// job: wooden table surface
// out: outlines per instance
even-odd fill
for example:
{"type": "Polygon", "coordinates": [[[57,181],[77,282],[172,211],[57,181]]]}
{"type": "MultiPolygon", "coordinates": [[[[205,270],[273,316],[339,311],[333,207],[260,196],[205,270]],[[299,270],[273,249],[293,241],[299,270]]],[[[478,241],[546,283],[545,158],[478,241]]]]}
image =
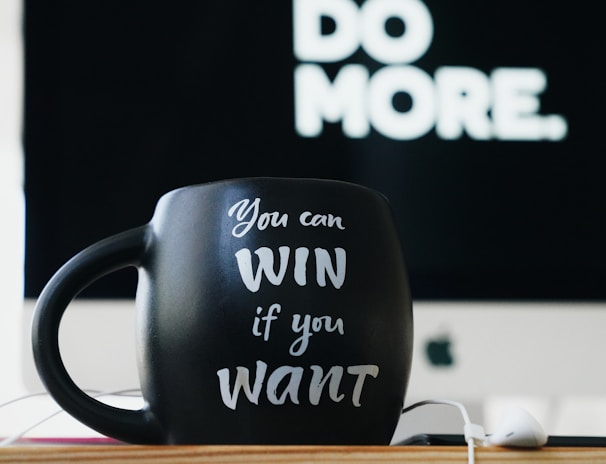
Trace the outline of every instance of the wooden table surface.
{"type": "MultiPolygon", "coordinates": [[[[15,446],[0,448],[0,463],[73,463],[77,462],[101,464],[132,463],[190,464],[203,463],[240,463],[244,464],[267,463],[391,463],[395,464],[412,463],[467,463],[467,448],[463,446],[392,446],[388,447],[358,446],[199,446],[137,446],[125,445],[113,446],[88,445],[84,446],[15,446]]],[[[515,450],[493,447],[489,448],[476,448],[476,463],[524,463],[528,462],[559,463],[606,463],[606,448],[569,448],[555,447],[536,450],[515,450]]]]}

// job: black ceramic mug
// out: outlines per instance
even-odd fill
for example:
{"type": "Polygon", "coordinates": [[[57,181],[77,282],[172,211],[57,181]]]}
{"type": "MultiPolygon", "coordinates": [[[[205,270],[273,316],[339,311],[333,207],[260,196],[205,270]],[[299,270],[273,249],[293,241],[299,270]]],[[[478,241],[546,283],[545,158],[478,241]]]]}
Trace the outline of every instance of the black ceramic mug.
{"type": "Polygon", "coordinates": [[[360,186],[339,181],[273,178],[248,178],[185,187],[168,193],[159,200],[151,223],[98,242],[72,258],[52,278],[38,299],[33,320],[33,350],[38,371],[49,392],[68,413],[101,433],[126,442],[182,444],[389,444],[399,418],[410,373],[413,335],[411,300],[401,248],[388,202],[381,194],[360,186]],[[106,405],[85,394],[70,378],[60,357],[58,342],[59,321],[71,300],[84,288],[105,274],[127,266],[138,267],[137,310],[137,342],[139,375],[145,406],[140,410],[126,410],[106,405]]]}

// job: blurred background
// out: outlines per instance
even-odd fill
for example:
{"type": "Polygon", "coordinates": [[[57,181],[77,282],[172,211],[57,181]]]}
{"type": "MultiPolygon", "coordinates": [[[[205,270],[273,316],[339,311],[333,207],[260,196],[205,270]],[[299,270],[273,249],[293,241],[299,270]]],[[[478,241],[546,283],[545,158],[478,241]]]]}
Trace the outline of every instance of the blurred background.
{"type": "MultiPolygon", "coordinates": [[[[565,8],[548,1],[440,2],[436,0],[294,0],[286,2],[134,2],[3,0],[0,15],[0,297],[1,401],[40,389],[29,349],[29,321],[35,298],[58,267],[83,248],[107,236],[149,221],[158,198],[168,190],[185,185],[244,176],[323,177],[360,183],[383,192],[391,202],[400,232],[410,277],[415,313],[415,356],[407,402],[436,396],[465,401],[479,420],[493,421],[502,407],[513,402],[527,406],[544,422],[549,433],[606,435],[606,378],[600,369],[606,319],[605,163],[600,144],[604,91],[597,62],[604,47],[595,1],[583,0],[565,8]]],[[[136,272],[125,269],[94,284],[69,309],[62,331],[62,350],[74,378],[84,387],[107,389],[136,387],[132,325],[136,272]]],[[[429,408],[403,418],[398,436],[430,431],[460,432],[459,413],[429,408]]],[[[43,400],[0,412],[0,435],[6,435],[53,404],[43,400]]],[[[39,434],[91,433],[66,419],[39,434]]]]}

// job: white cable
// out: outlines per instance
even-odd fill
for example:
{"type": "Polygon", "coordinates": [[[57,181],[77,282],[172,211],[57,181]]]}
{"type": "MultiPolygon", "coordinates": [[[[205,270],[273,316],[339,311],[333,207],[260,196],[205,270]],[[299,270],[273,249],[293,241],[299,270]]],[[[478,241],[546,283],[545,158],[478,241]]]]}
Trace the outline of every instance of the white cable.
{"type": "MultiPolygon", "coordinates": [[[[461,403],[454,401],[433,399],[435,400],[426,400],[415,403],[403,409],[402,414],[406,413],[421,406],[428,405],[447,405],[457,407],[462,415],[464,423],[465,438],[468,445],[468,464],[474,464],[475,460],[474,448],[477,441],[483,442],[486,437],[484,433],[484,429],[480,426],[471,422],[469,415],[465,407],[461,403]]],[[[17,441],[30,431],[64,411],[60,409],[18,433],[4,440],[0,441],[0,447],[9,446],[17,441]]],[[[138,389],[125,389],[107,392],[89,391],[87,393],[93,393],[92,397],[96,398],[105,396],[118,395],[126,395],[141,391],[138,389]]],[[[49,394],[45,392],[40,392],[27,395],[11,400],[0,405],[0,409],[17,402],[34,397],[49,394]]]]}
{"type": "Polygon", "coordinates": [[[0,404],[0,409],[1,409],[15,403],[31,398],[39,396],[45,396],[49,394],[46,392],[38,392],[36,393],[28,394],[5,402],[5,403],[0,404]]]}
{"type": "MultiPolygon", "coordinates": [[[[0,447],[5,447],[13,444],[24,436],[24,435],[40,425],[63,412],[63,409],[59,409],[51,414],[23,430],[12,436],[0,441],[0,447]]],[[[139,389],[131,388],[133,389],[126,389],[113,391],[103,392],[96,390],[85,390],[85,392],[90,393],[93,398],[97,398],[105,396],[128,396],[141,391],[139,389]]],[[[39,392],[37,393],[29,394],[6,402],[0,405],[0,409],[1,409],[11,404],[34,397],[48,395],[48,392],[39,392]]]]}
{"type": "Polygon", "coordinates": [[[402,410],[402,414],[406,413],[421,406],[428,405],[448,405],[453,406],[458,408],[462,415],[465,424],[471,423],[469,415],[465,407],[460,403],[455,401],[447,400],[435,399],[426,400],[420,401],[411,405],[407,407],[402,410]]]}
{"type": "Polygon", "coordinates": [[[475,464],[475,446],[472,439],[467,442],[468,444],[468,464],[475,464]]]}
{"type": "Polygon", "coordinates": [[[475,464],[475,447],[477,443],[484,444],[486,439],[483,427],[472,423],[468,413],[463,404],[455,401],[447,400],[434,399],[432,400],[426,400],[415,403],[403,409],[402,414],[406,413],[421,406],[428,405],[447,405],[457,407],[461,413],[464,423],[464,433],[468,448],[468,464],[475,464]]]}

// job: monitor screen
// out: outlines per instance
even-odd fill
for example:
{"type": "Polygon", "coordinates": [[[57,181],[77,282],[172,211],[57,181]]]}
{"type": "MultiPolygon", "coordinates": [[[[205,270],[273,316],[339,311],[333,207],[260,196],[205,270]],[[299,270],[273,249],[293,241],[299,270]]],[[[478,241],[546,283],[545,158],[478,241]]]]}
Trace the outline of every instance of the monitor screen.
{"type": "MultiPolygon", "coordinates": [[[[330,178],[354,182],[382,191],[391,202],[402,241],[413,297],[420,300],[606,300],[606,163],[601,144],[605,91],[599,65],[605,46],[596,1],[569,2],[535,1],[342,0],[122,2],[60,0],[50,3],[25,0],[25,50],[26,296],[35,297],[59,266],[83,248],[100,239],[150,220],[156,200],[165,192],[181,186],[237,177],[266,176],[330,178]]],[[[122,298],[134,296],[137,273],[126,270],[100,280],[83,293],[90,297],[122,298]]]]}

